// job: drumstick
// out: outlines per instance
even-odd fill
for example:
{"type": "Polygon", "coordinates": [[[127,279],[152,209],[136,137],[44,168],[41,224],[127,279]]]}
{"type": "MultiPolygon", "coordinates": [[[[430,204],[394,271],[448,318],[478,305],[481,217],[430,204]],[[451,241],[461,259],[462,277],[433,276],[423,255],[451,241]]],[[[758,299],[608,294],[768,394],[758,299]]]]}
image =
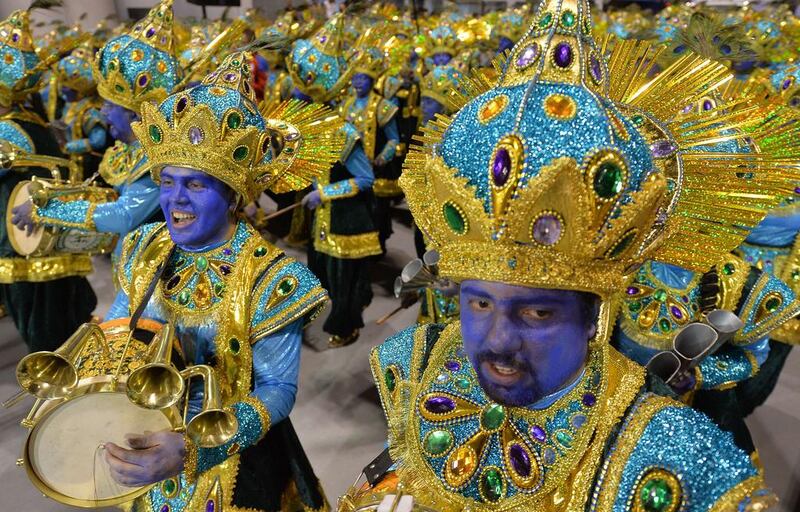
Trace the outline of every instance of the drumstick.
{"type": "Polygon", "coordinates": [[[302,202],[298,202],[272,213],[265,216],[262,220],[268,220],[276,217],[281,215],[302,205],[302,202]]]}
{"type": "Polygon", "coordinates": [[[2,406],[5,408],[12,408],[23,400],[27,394],[23,389],[3,402],[2,406]]]}
{"type": "Polygon", "coordinates": [[[376,323],[377,325],[381,325],[393,316],[401,311],[406,308],[405,306],[401,305],[386,315],[377,320],[376,323]]]}

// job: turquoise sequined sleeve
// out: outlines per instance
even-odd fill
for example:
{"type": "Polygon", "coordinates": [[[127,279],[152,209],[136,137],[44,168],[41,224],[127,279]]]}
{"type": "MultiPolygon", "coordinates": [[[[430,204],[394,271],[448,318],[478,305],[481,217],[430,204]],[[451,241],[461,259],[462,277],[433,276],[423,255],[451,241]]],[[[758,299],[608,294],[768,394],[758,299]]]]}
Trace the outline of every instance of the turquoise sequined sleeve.
{"type": "Polygon", "coordinates": [[[124,234],[134,230],[152,216],[159,209],[159,188],[149,176],[144,176],[132,184],[125,186],[117,200],[112,202],[98,204],[92,218],[97,231],[124,234]]]}
{"type": "Polygon", "coordinates": [[[96,205],[85,200],[67,201],[62,201],[58,199],[52,199],[43,207],[35,207],[32,216],[34,222],[51,226],[81,229],[85,231],[93,231],[95,227],[93,218],[92,218],[96,205]]]}
{"type": "Polygon", "coordinates": [[[73,154],[82,154],[87,153],[90,149],[90,143],[89,139],[84,138],[84,139],[73,140],[66,143],[65,148],[66,153],[73,154]]]}
{"type": "Polygon", "coordinates": [[[769,352],[769,341],[765,339],[748,346],[741,347],[729,345],[724,347],[701,362],[696,369],[697,389],[724,389],[753,376],[759,369],[769,352]]]}
{"type": "Polygon", "coordinates": [[[264,416],[263,411],[259,411],[259,406],[250,401],[236,402],[231,408],[238,420],[238,431],[226,444],[213,448],[197,448],[197,464],[196,471],[198,475],[219,464],[231,456],[256,443],[266,432],[270,428],[269,416],[264,416]]]}
{"type": "Polygon", "coordinates": [[[382,127],[387,140],[386,144],[380,153],[380,156],[387,162],[393,159],[396,153],[396,149],[400,139],[398,127],[397,126],[396,117],[393,117],[387,124],[382,127]]]}
{"type": "Polygon", "coordinates": [[[357,143],[343,164],[354,178],[331,183],[320,188],[321,197],[323,201],[355,196],[360,191],[371,189],[374,181],[374,175],[371,163],[364,152],[363,148],[360,143],[357,143]]]}

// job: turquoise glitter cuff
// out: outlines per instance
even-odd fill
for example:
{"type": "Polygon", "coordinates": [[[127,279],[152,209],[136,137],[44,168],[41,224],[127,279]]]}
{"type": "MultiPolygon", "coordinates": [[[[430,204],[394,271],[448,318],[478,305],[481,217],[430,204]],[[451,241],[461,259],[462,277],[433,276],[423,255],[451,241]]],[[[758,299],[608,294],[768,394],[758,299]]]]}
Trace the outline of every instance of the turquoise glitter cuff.
{"type": "Polygon", "coordinates": [[[384,160],[388,162],[392,160],[396,154],[397,146],[399,141],[393,139],[388,141],[384,148],[381,152],[380,155],[384,160]]]}
{"type": "Polygon", "coordinates": [[[725,351],[716,353],[704,359],[698,367],[698,389],[726,389],[754,375],[758,369],[757,361],[748,351],[733,347],[725,351]]]}
{"type": "Polygon", "coordinates": [[[223,462],[230,457],[257,443],[269,429],[269,416],[264,407],[257,399],[249,398],[247,400],[235,403],[231,407],[238,421],[238,430],[232,439],[220,446],[213,448],[197,448],[197,470],[198,475],[223,462]]]}
{"type": "Polygon", "coordinates": [[[359,191],[358,186],[354,179],[340,181],[321,187],[320,192],[321,198],[323,201],[327,201],[351,197],[357,195],[359,191]]]}
{"type": "Polygon", "coordinates": [[[87,231],[95,231],[93,216],[96,204],[83,200],[69,201],[67,202],[56,199],[51,199],[46,206],[34,208],[32,215],[33,221],[38,224],[43,224],[60,227],[75,228],[87,231]]]}
{"type": "Polygon", "coordinates": [[[91,149],[88,139],[80,139],[67,142],[65,146],[66,152],[70,154],[81,154],[89,152],[91,149]]]}

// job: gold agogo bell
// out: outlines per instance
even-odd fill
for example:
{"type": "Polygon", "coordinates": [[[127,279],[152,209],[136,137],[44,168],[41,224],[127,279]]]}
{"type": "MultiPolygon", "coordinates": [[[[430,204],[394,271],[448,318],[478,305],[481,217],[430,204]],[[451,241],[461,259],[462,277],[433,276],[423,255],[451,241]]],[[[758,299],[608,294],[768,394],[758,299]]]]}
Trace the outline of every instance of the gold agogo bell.
{"type": "MultiPolygon", "coordinates": [[[[154,337],[147,352],[144,365],[130,373],[125,382],[127,396],[132,403],[146,409],[165,409],[173,406],[182,398],[187,387],[186,381],[193,377],[202,377],[204,382],[204,394],[201,412],[192,418],[186,425],[186,431],[198,446],[209,448],[223,444],[232,438],[238,430],[238,421],[233,413],[223,408],[221,394],[214,370],[209,365],[193,365],[179,372],[171,362],[172,347],[176,332],[171,324],[164,324],[154,337]]],[[[30,354],[19,362],[16,373],[18,382],[23,390],[43,400],[68,398],[71,392],[78,386],[80,375],[76,366],[81,353],[90,341],[97,341],[107,357],[112,358],[103,330],[96,324],[88,323],[83,325],[55,352],[43,351],[30,354]]],[[[120,358],[125,360],[125,351],[120,358]]]]}

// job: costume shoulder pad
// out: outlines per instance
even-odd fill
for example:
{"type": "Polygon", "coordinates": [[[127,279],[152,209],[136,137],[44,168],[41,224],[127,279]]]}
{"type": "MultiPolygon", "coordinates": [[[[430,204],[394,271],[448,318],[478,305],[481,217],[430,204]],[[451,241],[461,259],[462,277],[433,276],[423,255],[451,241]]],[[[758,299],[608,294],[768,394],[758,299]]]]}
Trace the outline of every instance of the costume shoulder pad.
{"type": "Polygon", "coordinates": [[[280,253],[273,258],[263,258],[270,262],[257,280],[254,292],[254,304],[251,319],[251,332],[250,341],[253,343],[266,336],[301,318],[310,323],[327,300],[327,294],[314,274],[302,263],[280,253]]]}
{"type": "Polygon", "coordinates": [[[343,164],[347,159],[358,141],[359,141],[361,137],[356,127],[347,121],[342,127],[341,130],[345,138],[345,143],[341,153],[340,160],[343,164]]]}
{"type": "Polygon", "coordinates": [[[647,393],[641,396],[629,411],[609,451],[598,484],[593,510],[621,511],[638,510],[680,510],[688,512],[742,510],[748,504],[756,503],[769,504],[775,497],[765,486],[763,479],[747,454],[735,445],[731,434],[722,430],[703,414],[670,399],[647,393]]]}
{"type": "Polygon", "coordinates": [[[149,246],[153,240],[166,233],[168,238],[168,232],[165,228],[166,224],[163,221],[158,223],[144,224],[126,235],[123,241],[120,256],[117,264],[118,266],[117,277],[119,286],[124,292],[130,296],[130,284],[133,278],[133,273],[136,262],[145,248],[149,246]]]}

